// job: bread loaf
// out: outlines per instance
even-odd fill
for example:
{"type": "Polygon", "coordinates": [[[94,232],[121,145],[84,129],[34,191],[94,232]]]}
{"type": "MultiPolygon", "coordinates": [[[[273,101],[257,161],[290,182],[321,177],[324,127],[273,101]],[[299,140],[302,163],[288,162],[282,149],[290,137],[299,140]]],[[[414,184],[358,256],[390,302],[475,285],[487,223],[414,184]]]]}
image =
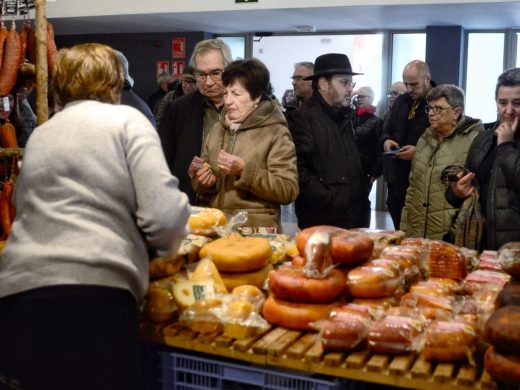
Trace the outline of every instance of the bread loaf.
{"type": "Polygon", "coordinates": [[[475,344],[477,340],[477,332],[473,327],[464,322],[444,321],[434,321],[427,329],[425,335],[425,342],[423,351],[425,359],[431,361],[436,361],[450,363],[464,360],[469,358],[472,362],[472,354],[475,349],[475,344]]]}

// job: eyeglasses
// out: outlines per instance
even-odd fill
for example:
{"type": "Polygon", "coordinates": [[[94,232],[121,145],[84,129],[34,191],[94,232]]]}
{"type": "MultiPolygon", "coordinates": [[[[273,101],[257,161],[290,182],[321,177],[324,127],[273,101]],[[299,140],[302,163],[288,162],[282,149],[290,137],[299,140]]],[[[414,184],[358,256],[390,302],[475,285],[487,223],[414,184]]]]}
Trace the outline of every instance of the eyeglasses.
{"type": "Polygon", "coordinates": [[[301,81],[306,77],[308,76],[293,76],[290,78],[294,81],[301,81]]]}
{"type": "Polygon", "coordinates": [[[368,99],[372,97],[369,95],[357,95],[358,100],[361,99],[368,99]]]}
{"type": "Polygon", "coordinates": [[[202,82],[206,80],[208,76],[214,81],[221,81],[223,72],[222,70],[214,70],[207,73],[197,71],[193,72],[197,80],[202,82]]]}
{"type": "Polygon", "coordinates": [[[388,98],[395,97],[397,97],[404,93],[399,91],[394,90],[390,90],[387,95],[388,98]]]}
{"type": "Polygon", "coordinates": [[[351,80],[352,79],[340,78],[332,78],[334,79],[338,81],[340,81],[338,82],[344,86],[342,87],[348,87],[355,88],[356,84],[357,83],[351,80]]]}
{"type": "Polygon", "coordinates": [[[428,105],[426,106],[425,107],[425,111],[427,115],[430,111],[430,110],[433,111],[434,114],[438,114],[445,110],[453,109],[453,107],[449,107],[433,106],[428,105]]]}

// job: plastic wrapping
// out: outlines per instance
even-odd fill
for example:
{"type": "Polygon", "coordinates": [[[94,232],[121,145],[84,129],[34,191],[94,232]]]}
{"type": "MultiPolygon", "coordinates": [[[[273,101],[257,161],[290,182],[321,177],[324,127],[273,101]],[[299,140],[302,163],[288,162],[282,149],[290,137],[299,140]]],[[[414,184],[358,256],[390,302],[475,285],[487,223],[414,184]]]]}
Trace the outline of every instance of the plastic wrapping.
{"type": "Polygon", "coordinates": [[[189,280],[192,282],[213,282],[215,291],[216,293],[223,294],[227,293],[228,291],[214,263],[208,258],[204,258],[197,263],[195,269],[190,275],[189,280]]]}
{"type": "Polygon", "coordinates": [[[398,299],[395,297],[388,297],[384,298],[375,299],[365,298],[356,298],[351,302],[358,305],[365,305],[378,310],[386,310],[389,308],[398,304],[398,299]]]}
{"type": "Polygon", "coordinates": [[[261,312],[262,307],[265,301],[265,297],[262,291],[258,287],[251,285],[242,285],[236,287],[232,290],[231,297],[231,301],[248,301],[252,303],[253,307],[256,312],[261,312]]]}
{"type": "Polygon", "coordinates": [[[429,277],[448,278],[456,280],[461,280],[465,278],[471,265],[462,252],[459,247],[439,240],[431,240],[429,247],[429,256],[428,269],[429,277]]]}
{"type": "Polygon", "coordinates": [[[366,347],[366,337],[370,328],[371,320],[361,315],[349,313],[340,313],[342,314],[333,316],[328,320],[321,322],[320,326],[321,328],[319,335],[324,350],[329,351],[347,351],[364,348],[366,347]]]}
{"type": "Polygon", "coordinates": [[[444,296],[451,295],[457,292],[460,288],[460,284],[452,279],[438,278],[431,278],[425,281],[420,281],[416,283],[411,286],[409,291],[412,293],[419,293],[436,296],[444,296]]]}
{"type": "Polygon", "coordinates": [[[317,230],[310,235],[305,245],[304,252],[306,261],[302,270],[304,275],[309,278],[322,279],[328,277],[333,267],[331,256],[331,247],[332,243],[330,234],[323,231],[317,230]]]}
{"type": "Polygon", "coordinates": [[[232,300],[227,307],[222,313],[220,318],[223,324],[224,330],[224,336],[236,339],[243,339],[252,337],[265,331],[271,326],[268,323],[259,313],[254,303],[249,300],[232,300]]]}
{"type": "Polygon", "coordinates": [[[369,348],[372,352],[386,354],[406,354],[412,352],[421,350],[422,346],[422,337],[424,329],[424,323],[417,319],[409,317],[397,316],[389,315],[379,321],[374,322],[371,326],[367,336],[369,348]]]}
{"type": "Polygon", "coordinates": [[[248,214],[247,211],[240,211],[229,219],[228,223],[224,225],[220,226],[214,226],[214,230],[218,236],[224,237],[228,236],[237,231],[239,227],[240,227],[246,223],[248,218],[248,214]]]}
{"type": "MultiPolygon", "coordinates": [[[[410,245],[401,245],[388,247],[384,249],[379,258],[384,258],[393,259],[399,262],[401,268],[407,269],[415,266],[419,267],[420,275],[422,278],[427,273],[428,265],[428,251],[426,246],[410,245]]],[[[415,273],[415,270],[409,271],[412,275],[406,276],[407,280],[415,273]]]]}
{"type": "Polygon", "coordinates": [[[446,321],[434,321],[426,330],[425,335],[423,353],[426,360],[448,363],[458,362],[467,359],[471,364],[475,364],[473,355],[476,347],[477,335],[475,328],[464,322],[446,321]]]}
{"type": "Polygon", "coordinates": [[[352,229],[352,230],[362,232],[367,235],[370,239],[374,241],[374,247],[373,252],[371,258],[379,258],[382,251],[391,246],[399,245],[402,240],[405,236],[405,232],[398,230],[386,230],[363,228],[352,229]]]}
{"type": "Polygon", "coordinates": [[[382,298],[391,296],[397,294],[402,293],[403,289],[403,277],[400,270],[396,269],[390,265],[373,265],[367,264],[355,268],[348,272],[347,277],[347,290],[352,297],[359,298],[382,298]]]}
{"type": "Polygon", "coordinates": [[[181,270],[185,263],[184,257],[180,256],[168,257],[170,258],[163,257],[159,257],[155,258],[150,262],[149,269],[149,274],[151,279],[155,279],[162,278],[173,275],[181,270]]]}
{"type": "Polygon", "coordinates": [[[179,317],[179,321],[195,331],[201,333],[210,333],[222,331],[223,327],[218,315],[219,311],[222,311],[222,300],[218,299],[208,299],[196,302],[185,310],[183,312],[179,317]]]}
{"type": "Polygon", "coordinates": [[[356,315],[364,317],[368,319],[377,319],[381,317],[384,310],[381,308],[371,306],[352,303],[348,303],[348,304],[335,308],[330,312],[329,319],[334,319],[335,316],[340,317],[345,314],[350,315],[356,315]]]}
{"type": "Polygon", "coordinates": [[[476,270],[467,275],[462,284],[462,291],[467,294],[471,295],[482,291],[482,289],[496,290],[497,294],[510,280],[511,276],[505,273],[493,271],[485,270],[476,270]]]}
{"type": "Polygon", "coordinates": [[[479,261],[476,268],[477,269],[487,270],[499,272],[503,272],[502,268],[498,260],[498,251],[484,250],[479,257],[479,261]]]}
{"type": "Polygon", "coordinates": [[[149,320],[156,322],[164,322],[175,319],[177,313],[177,305],[174,298],[173,291],[173,283],[168,280],[160,280],[151,283],[145,296],[144,317],[149,320]]]}
{"type": "Polygon", "coordinates": [[[191,214],[188,220],[188,225],[190,229],[190,233],[205,236],[211,237],[217,234],[216,228],[224,225],[227,223],[227,219],[224,213],[220,209],[199,207],[193,206],[191,209],[191,214]]]}
{"type": "Polygon", "coordinates": [[[497,255],[497,259],[503,271],[507,273],[517,279],[520,279],[520,242],[510,242],[501,246],[498,251],[497,255]]]}

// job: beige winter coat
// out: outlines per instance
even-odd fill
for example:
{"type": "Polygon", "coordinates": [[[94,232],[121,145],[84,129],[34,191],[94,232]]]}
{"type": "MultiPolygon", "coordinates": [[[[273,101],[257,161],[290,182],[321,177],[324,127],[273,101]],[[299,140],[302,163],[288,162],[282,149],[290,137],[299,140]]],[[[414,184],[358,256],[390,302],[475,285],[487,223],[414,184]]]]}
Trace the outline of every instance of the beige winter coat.
{"type": "Polygon", "coordinates": [[[196,192],[209,195],[209,206],[220,209],[229,215],[233,215],[242,210],[247,211],[249,217],[245,226],[258,227],[275,227],[281,233],[280,205],[292,203],[298,195],[298,180],[295,147],[284,116],[276,104],[271,101],[263,101],[234,134],[224,122],[225,110],[222,112],[220,121],[214,125],[205,140],[201,157],[210,164],[213,171],[217,176],[217,184],[209,189],[200,186],[196,181],[191,181],[196,192]],[[240,157],[245,161],[245,169],[240,177],[219,174],[217,160],[220,149],[240,157]]]}

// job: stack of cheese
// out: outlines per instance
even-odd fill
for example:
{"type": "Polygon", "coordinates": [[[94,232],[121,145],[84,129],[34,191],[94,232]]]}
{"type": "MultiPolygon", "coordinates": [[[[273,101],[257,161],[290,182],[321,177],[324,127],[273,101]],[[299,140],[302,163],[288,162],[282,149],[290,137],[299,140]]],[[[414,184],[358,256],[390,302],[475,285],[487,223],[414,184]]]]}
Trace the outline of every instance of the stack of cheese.
{"type": "Polygon", "coordinates": [[[273,268],[270,262],[272,251],[269,242],[266,238],[258,237],[243,237],[237,234],[232,235],[218,239],[204,246],[199,253],[200,258],[209,258],[214,262],[227,289],[231,291],[236,287],[242,285],[252,285],[262,289],[269,273],[273,268]]]}

